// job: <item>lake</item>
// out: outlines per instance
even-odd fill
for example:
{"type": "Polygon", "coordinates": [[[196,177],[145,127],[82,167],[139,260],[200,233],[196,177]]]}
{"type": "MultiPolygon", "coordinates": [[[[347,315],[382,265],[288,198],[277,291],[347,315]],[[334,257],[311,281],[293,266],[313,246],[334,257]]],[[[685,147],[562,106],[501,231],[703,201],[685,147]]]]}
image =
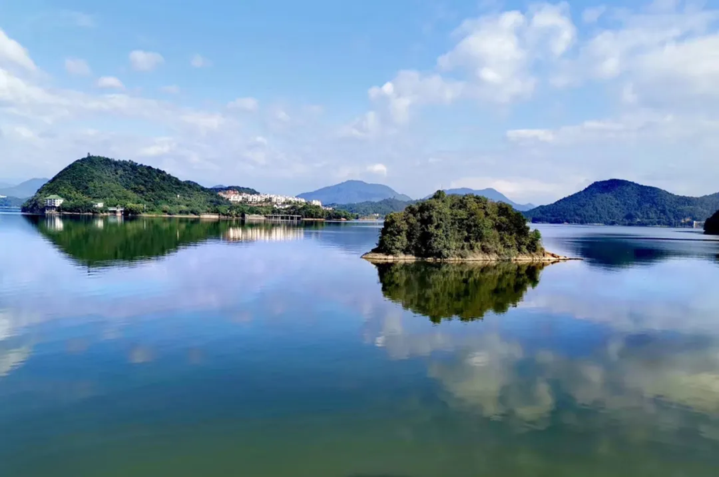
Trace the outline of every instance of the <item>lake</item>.
{"type": "Polygon", "coordinates": [[[641,476],[716,476],[719,458],[719,242],[694,230],[540,225],[547,250],[586,259],[548,266],[374,265],[358,258],[376,244],[380,225],[368,223],[282,227],[243,227],[236,223],[162,219],[97,219],[35,218],[0,213],[0,475],[26,477],[290,476],[294,477],[641,476]]]}

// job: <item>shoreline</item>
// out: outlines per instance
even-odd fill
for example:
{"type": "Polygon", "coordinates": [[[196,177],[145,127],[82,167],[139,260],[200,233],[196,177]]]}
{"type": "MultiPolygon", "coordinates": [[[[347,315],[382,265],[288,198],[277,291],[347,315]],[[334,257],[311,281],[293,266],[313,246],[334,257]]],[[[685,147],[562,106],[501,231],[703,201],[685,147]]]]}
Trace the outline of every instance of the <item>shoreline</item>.
{"type": "Polygon", "coordinates": [[[391,263],[414,262],[453,263],[504,263],[508,262],[513,263],[556,263],[570,261],[580,261],[584,259],[558,255],[550,252],[546,252],[542,255],[521,255],[509,257],[491,254],[478,254],[468,257],[454,257],[442,259],[432,257],[428,258],[405,255],[396,256],[373,252],[368,252],[360,257],[372,263],[391,263]]]}

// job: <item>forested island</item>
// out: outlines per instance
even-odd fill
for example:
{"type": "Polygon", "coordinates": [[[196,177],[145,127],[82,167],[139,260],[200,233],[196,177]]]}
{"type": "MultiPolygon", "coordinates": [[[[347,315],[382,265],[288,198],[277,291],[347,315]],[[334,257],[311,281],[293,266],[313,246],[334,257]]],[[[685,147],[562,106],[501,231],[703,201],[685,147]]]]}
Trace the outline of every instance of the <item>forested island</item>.
{"type": "Polygon", "coordinates": [[[386,218],[380,236],[378,246],[363,257],[371,261],[382,262],[423,260],[434,261],[508,261],[547,262],[567,259],[544,251],[539,231],[531,231],[524,216],[507,204],[490,201],[483,197],[471,195],[457,196],[438,191],[430,199],[410,205],[402,212],[389,214],[386,218]]]}
{"type": "Polygon", "coordinates": [[[719,235],[719,211],[718,211],[708,219],[706,221],[704,226],[704,230],[706,234],[713,235],[719,235]]]}
{"type": "MultiPolygon", "coordinates": [[[[159,169],[129,161],[125,161],[96,156],[88,156],[69,165],[43,186],[21,207],[25,213],[43,213],[48,196],[56,196],[64,199],[56,212],[63,213],[88,214],[101,214],[111,207],[121,207],[126,215],[164,215],[197,216],[205,214],[214,214],[226,217],[241,217],[246,214],[266,215],[280,212],[286,215],[298,215],[304,218],[337,220],[342,219],[354,219],[355,215],[343,210],[329,210],[310,204],[296,204],[278,211],[273,205],[253,205],[231,202],[217,193],[230,188],[222,186],[206,188],[192,181],[183,181],[159,169]]],[[[238,191],[256,195],[257,190],[238,186],[238,191]]]]}

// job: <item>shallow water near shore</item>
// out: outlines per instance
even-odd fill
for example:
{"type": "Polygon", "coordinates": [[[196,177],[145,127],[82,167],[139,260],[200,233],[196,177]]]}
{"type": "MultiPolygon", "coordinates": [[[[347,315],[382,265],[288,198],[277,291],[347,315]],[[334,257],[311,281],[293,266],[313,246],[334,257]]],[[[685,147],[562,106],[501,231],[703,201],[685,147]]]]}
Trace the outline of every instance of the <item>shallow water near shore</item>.
{"type": "Polygon", "coordinates": [[[306,227],[243,226],[236,222],[169,219],[121,219],[33,218],[0,213],[0,476],[153,476],[461,477],[470,476],[715,476],[719,458],[719,241],[693,230],[604,227],[540,226],[547,250],[585,260],[544,266],[506,263],[496,267],[414,263],[373,265],[359,258],[377,243],[378,223],[316,224],[306,227]]]}

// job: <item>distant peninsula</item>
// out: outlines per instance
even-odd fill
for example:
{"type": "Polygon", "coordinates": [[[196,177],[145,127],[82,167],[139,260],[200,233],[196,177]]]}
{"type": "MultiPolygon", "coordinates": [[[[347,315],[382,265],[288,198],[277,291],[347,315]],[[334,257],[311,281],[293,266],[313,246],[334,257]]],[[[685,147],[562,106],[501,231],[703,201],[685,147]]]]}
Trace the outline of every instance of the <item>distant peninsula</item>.
{"type": "Polygon", "coordinates": [[[531,231],[523,215],[507,204],[490,201],[484,197],[472,195],[448,195],[443,191],[438,191],[430,199],[408,206],[403,212],[393,213],[386,217],[380,236],[378,246],[362,257],[372,262],[430,261],[447,262],[468,262],[472,261],[491,262],[511,261],[533,263],[562,261],[569,258],[547,252],[543,248],[539,231],[531,231]]]}
{"type": "Polygon", "coordinates": [[[262,216],[276,214],[291,215],[305,219],[333,219],[338,220],[355,218],[354,214],[340,210],[325,208],[320,205],[301,202],[280,206],[270,201],[263,203],[233,202],[219,194],[230,189],[238,193],[257,195],[257,190],[245,186],[206,188],[192,181],[183,181],[159,169],[131,161],[120,160],[89,155],[70,164],[44,185],[22,205],[23,213],[38,214],[46,212],[49,205],[53,213],[68,214],[101,214],[111,212],[133,215],[242,217],[246,215],[262,216]]]}

